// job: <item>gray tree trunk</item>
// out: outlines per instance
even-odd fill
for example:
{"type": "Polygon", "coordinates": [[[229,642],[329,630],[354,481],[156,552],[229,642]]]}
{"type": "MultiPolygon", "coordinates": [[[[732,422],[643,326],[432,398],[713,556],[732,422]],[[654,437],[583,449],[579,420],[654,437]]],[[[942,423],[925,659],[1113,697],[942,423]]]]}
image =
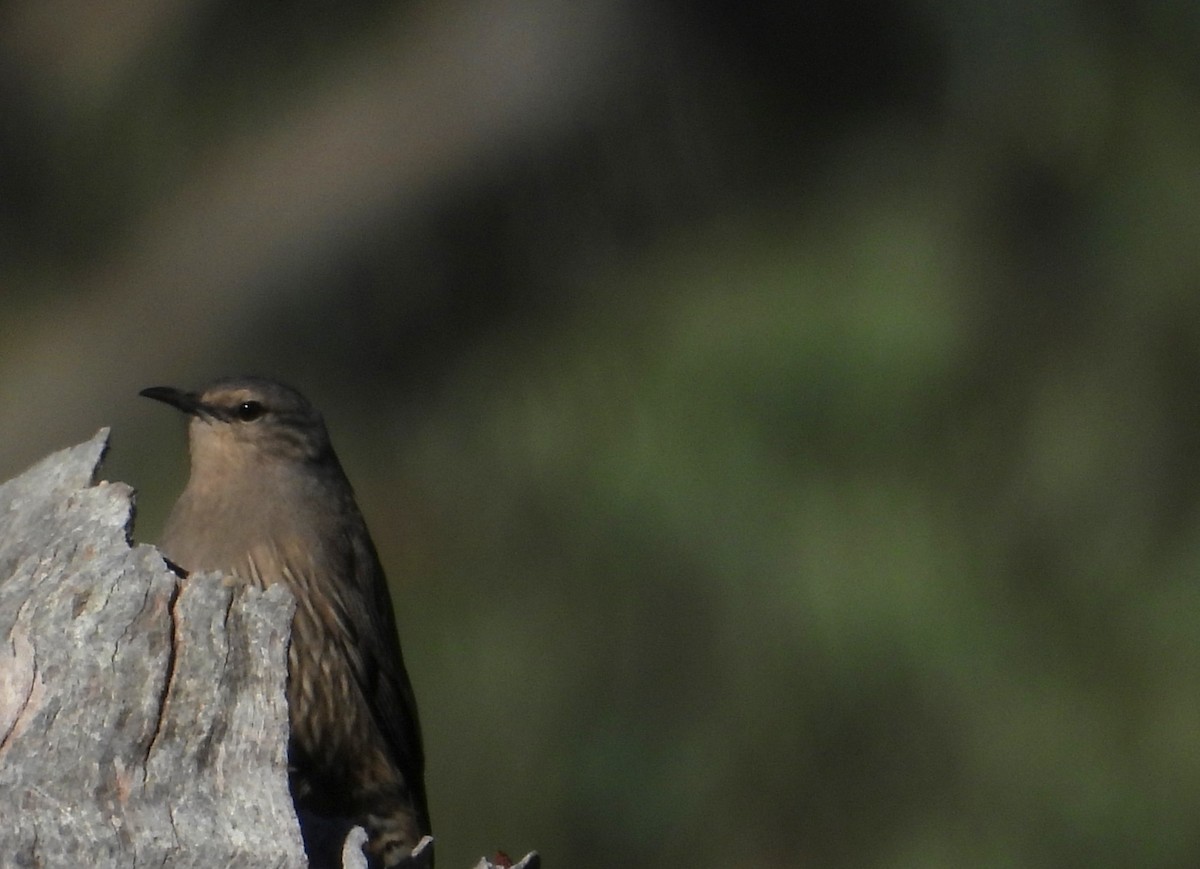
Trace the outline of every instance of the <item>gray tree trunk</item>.
{"type": "Polygon", "coordinates": [[[88,442],[52,455],[0,488],[0,864],[33,866],[300,867],[307,865],[287,782],[286,653],[293,602],[285,588],[228,587],[215,575],[179,579],[152,546],[129,547],[133,491],[121,483],[92,483],[107,443],[107,429],[88,442]]]}
{"type": "MultiPolygon", "coordinates": [[[[0,488],[0,866],[59,867],[308,867],[287,780],[288,715],[285,688],[293,598],[281,584],[263,591],[207,573],[180,578],[151,545],[130,546],[134,492],[125,484],[94,481],[109,438],[105,428],[88,442],[54,453],[0,488]]],[[[335,866],[364,867],[363,830],[311,819],[310,835],[335,866]]],[[[411,860],[412,869],[430,866],[433,840],[427,838],[411,860]]],[[[513,869],[536,869],[539,857],[532,852],[513,869]]],[[[483,859],[475,869],[492,869],[483,859]]]]}

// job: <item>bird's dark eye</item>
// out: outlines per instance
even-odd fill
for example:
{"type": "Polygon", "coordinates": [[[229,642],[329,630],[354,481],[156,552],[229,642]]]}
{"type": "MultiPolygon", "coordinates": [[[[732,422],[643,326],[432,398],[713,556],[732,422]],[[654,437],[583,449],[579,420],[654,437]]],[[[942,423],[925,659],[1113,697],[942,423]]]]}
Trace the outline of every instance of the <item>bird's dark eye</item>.
{"type": "Polygon", "coordinates": [[[239,421],[248,422],[257,419],[263,415],[265,411],[264,405],[257,401],[246,401],[237,405],[234,409],[234,415],[239,421]]]}

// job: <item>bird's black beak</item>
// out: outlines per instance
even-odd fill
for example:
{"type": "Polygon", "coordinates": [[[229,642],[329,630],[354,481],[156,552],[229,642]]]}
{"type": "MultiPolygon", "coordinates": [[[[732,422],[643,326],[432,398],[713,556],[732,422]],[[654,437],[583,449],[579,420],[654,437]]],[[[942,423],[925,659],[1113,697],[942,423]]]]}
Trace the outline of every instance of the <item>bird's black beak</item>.
{"type": "Polygon", "coordinates": [[[203,407],[199,397],[196,393],[188,392],[171,387],[157,386],[141,390],[138,395],[160,401],[172,406],[185,413],[193,415],[200,413],[203,407]]]}

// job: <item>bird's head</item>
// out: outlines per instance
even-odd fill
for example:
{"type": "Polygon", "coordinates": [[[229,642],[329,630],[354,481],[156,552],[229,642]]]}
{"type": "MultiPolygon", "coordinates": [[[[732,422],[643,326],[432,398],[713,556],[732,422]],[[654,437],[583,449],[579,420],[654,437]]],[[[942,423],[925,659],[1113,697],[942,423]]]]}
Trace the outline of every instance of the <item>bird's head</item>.
{"type": "Polygon", "coordinates": [[[193,466],[234,467],[244,463],[266,464],[320,462],[331,454],[329,438],[321,415],[304,396],[292,388],[268,379],[253,377],[222,378],[195,392],[160,386],[144,389],[139,394],[171,405],[189,416],[189,443],[193,466]]]}

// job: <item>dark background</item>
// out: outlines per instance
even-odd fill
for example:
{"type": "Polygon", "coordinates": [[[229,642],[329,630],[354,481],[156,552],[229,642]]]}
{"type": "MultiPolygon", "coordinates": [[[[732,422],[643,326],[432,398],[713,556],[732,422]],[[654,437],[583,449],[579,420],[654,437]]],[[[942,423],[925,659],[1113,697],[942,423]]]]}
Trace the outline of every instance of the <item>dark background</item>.
{"type": "Polygon", "coordinates": [[[1200,863],[1200,238],[1200,5],[1193,3],[734,2],[477,0],[444,3],[13,0],[0,5],[0,477],[110,424],[114,446],[104,473],[140,489],[138,540],[153,541],[186,473],[182,422],[135,393],[149,384],[196,386],[219,374],[260,373],[293,382],[322,407],[388,568],[424,723],[440,866],[465,868],[483,853],[540,849],[550,867],[1184,866],[1200,863]]]}

